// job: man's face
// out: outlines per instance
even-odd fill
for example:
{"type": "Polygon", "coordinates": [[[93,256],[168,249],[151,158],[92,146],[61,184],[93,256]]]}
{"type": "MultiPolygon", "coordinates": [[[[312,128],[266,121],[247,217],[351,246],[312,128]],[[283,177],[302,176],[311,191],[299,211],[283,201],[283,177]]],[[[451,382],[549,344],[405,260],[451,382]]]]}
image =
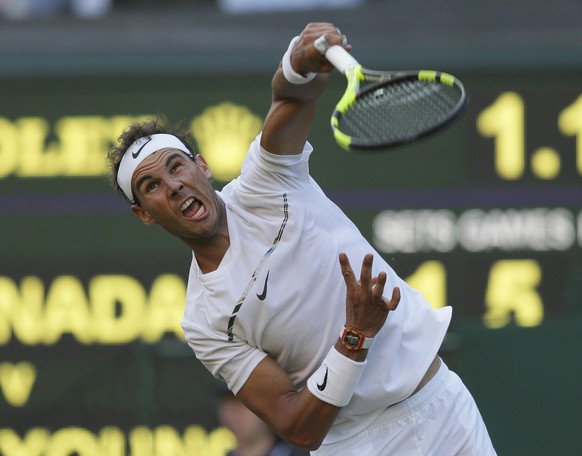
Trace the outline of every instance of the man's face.
{"type": "Polygon", "coordinates": [[[186,241],[194,239],[207,238],[217,233],[224,221],[224,207],[212,186],[210,180],[211,174],[206,163],[201,156],[197,156],[194,161],[181,151],[170,148],[163,148],[148,157],[136,169],[132,178],[132,189],[140,204],[132,206],[133,212],[146,224],[158,223],[170,233],[186,241]]]}

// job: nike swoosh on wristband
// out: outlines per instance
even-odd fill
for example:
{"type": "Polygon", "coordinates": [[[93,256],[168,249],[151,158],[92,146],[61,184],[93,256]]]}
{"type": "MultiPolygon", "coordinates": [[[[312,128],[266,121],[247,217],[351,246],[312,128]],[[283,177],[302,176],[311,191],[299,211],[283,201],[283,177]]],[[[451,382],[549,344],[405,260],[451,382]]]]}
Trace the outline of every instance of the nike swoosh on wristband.
{"type": "Polygon", "coordinates": [[[258,299],[262,301],[264,301],[267,295],[267,284],[269,276],[269,272],[271,271],[268,271],[265,279],[264,286],[263,290],[261,294],[256,294],[258,299]]]}
{"type": "Polygon", "coordinates": [[[317,387],[319,391],[321,391],[325,390],[327,384],[328,374],[328,369],[326,366],[326,370],[324,378],[322,384],[317,383],[317,387]]]}
{"type": "Polygon", "coordinates": [[[149,138],[134,154],[132,151],[132,157],[135,159],[139,156],[144,147],[153,139],[151,138],[149,138]]]}

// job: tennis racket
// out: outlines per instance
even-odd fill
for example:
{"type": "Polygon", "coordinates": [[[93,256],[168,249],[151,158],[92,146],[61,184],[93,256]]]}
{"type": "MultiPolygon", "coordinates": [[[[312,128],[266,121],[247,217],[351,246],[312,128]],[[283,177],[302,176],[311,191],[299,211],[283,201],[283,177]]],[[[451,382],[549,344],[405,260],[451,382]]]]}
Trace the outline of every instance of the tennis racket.
{"type": "Polygon", "coordinates": [[[452,75],[442,72],[425,70],[396,72],[376,71],[365,68],[349,53],[340,45],[329,46],[323,36],[314,42],[315,46],[337,70],[347,77],[347,89],[334,109],[331,119],[331,126],[336,142],[344,149],[354,151],[384,149],[411,142],[424,137],[439,130],[453,122],[460,114],[467,103],[467,95],[462,83],[452,75]]]}

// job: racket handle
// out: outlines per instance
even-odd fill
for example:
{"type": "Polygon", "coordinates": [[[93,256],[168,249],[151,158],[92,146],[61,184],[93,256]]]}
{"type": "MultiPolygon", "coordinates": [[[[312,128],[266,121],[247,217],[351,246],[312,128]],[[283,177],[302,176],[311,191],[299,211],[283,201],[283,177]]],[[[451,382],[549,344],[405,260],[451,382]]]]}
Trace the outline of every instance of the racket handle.
{"type": "Polygon", "coordinates": [[[359,64],[357,60],[340,45],[335,45],[329,46],[325,38],[325,35],[323,35],[315,41],[314,45],[319,52],[324,55],[327,60],[339,71],[343,74],[349,69],[359,64]]]}

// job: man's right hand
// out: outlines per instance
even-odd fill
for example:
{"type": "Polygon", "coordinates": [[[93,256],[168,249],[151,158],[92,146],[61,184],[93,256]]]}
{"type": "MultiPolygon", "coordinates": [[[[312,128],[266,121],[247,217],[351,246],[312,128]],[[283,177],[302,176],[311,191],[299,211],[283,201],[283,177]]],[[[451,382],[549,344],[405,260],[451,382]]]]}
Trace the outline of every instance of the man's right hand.
{"type": "Polygon", "coordinates": [[[322,54],[315,48],[314,43],[317,39],[324,35],[326,40],[329,45],[341,45],[349,52],[353,47],[345,41],[345,37],[335,25],[328,23],[309,23],[299,35],[299,39],[296,43],[291,54],[291,63],[294,70],[300,74],[329,72],[334,68],[332,64],[328,62],[322,54]]]}

